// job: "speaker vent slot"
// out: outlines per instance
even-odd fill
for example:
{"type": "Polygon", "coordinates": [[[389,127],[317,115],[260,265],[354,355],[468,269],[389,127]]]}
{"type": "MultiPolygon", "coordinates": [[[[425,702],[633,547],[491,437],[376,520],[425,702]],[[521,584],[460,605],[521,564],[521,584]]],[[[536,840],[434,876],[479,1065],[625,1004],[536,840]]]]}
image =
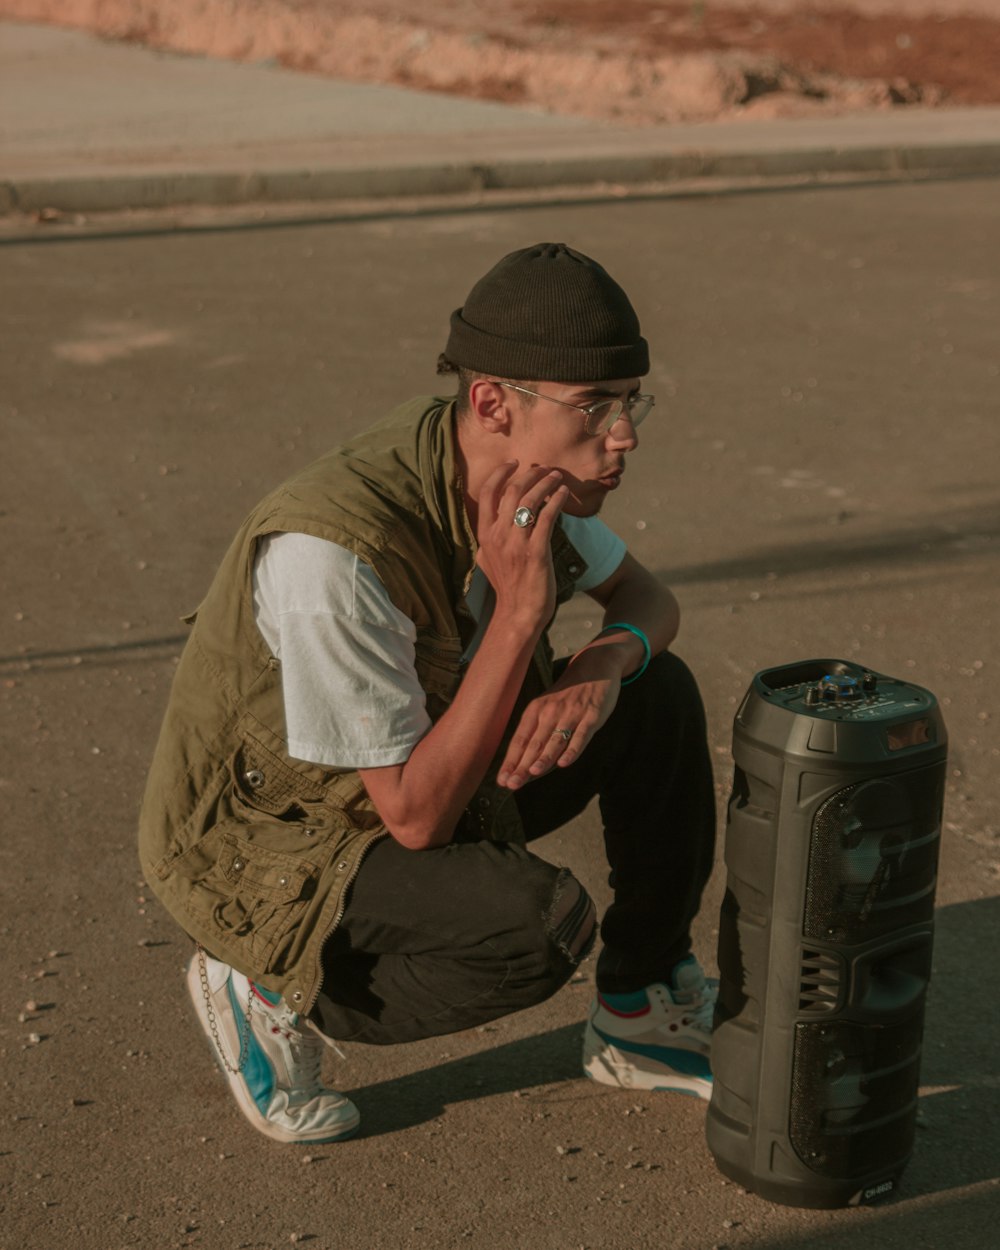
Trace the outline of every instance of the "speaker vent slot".
{"type": "Polygon", "coordinates": [[[832,953],[804,950],[801,972],[799,1011],[813,1015],[835,1012],[840,1004],[843,979],[843,964],[839,957],[832,953]]]}

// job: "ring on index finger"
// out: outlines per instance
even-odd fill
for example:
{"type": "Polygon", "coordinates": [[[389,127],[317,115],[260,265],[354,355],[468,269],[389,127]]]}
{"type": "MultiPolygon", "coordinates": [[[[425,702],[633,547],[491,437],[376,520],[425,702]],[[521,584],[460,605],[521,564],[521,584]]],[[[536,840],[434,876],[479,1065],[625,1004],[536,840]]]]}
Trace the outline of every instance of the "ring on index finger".
{"type": "Polygon", "coordinates": [[[536,516],[534,512],[526,506],[520,506],[514,511],[513,521],[514,525],[520,528],[527,528],[534,524],[536,520],[536,516]]]}

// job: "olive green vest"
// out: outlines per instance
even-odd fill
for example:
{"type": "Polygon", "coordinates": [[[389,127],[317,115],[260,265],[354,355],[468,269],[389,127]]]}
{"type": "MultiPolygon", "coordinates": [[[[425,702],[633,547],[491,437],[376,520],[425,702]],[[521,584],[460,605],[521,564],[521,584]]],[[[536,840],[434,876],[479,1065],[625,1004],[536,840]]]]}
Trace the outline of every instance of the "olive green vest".
{"type": "MultiPolygon", "coordinates": [[[[462,654],[476,627],[463,604],[474,571],[476,544],[467,518],[455,459],[453,402],[424,398],[405,405],[375,428],[312,464],[264,499],[243,524],[197,612],[176,672],[140,815],[140,858],[150,885],[182,927],[211,953],[284,996],[297,1011],[310,1010],[321,987],[321,945],[341,920],[351,882],[369,845],[388,834],[357,774],[292,759],[287,750],[279,662],[271,655],[255,624],[251,575],[257,543],[270,532],[298,531],[332,541],[350,550],[374,569],[394,603],[416,625],[415,667],[433,721],[446,711],[462,679],[462,654]]],[[[516,840],[522,836],[514,798],[494,783],[502,748],[455,835],[516,840]]],[[[558,600],[567,599],[585,566],[559,526],[553,541],[558,600]]],[[[551,649],[543,635],[513,716],[551,681],[551,649]]]]}

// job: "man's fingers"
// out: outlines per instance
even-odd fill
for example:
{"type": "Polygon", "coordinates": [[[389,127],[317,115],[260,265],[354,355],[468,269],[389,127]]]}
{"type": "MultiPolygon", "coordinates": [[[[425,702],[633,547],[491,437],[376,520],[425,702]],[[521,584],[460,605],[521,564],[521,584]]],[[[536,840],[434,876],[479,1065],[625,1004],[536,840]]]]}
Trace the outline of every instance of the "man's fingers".
{"type": "Polygon", "coordinates": [[[566,744],[566,748],[555,762],[557,767],[566,767],[575,762],[586,748],[596,732],[596,724],[586,729],[580,726],[570,742],[566,744]]]}
{"type": "Polygon", "coordinates": [[[552,531],[569,495],[569,488],[561,483],[537,505],[535,529],[539,532],[541,539],[547,543],[552,531]]]}
{"type": "Polygon", "coordinates": [[[555,686],[526,707],[514,733],[497,777],[499,784],[514,790],[558,767],[568,767],[579,759],[610,715],[617,701],[619,686],[617,682],[602,680],[555,686]]]}
{"type": "Polygon", "coordinates": [[[483,516],[491,519],[496,517],[505,488],[518,468],[518,461],[510,461],[498,466],[484,481],[479,500],[481,512],[483,516]]]}
{"type": "MultiPolygon", "coordinates": [[[[501,526],[506,522],[515,523],[515,517],[521,509],[527,509],[532,516],[527,525],[521,524],[522,534],[536,527],[559,489],[562,475],[554,470],[536,468],[529,474],[524,476],[518,475],[509,482],[499,506],[498,522],[501,526]]],[[[556,507],[555,516],[563,505],[561,500],[556,507]]],[[[546,527],[546,531],[551,528],[551,517],[546,527]]]]}
{"type": "MultiPolygon", "coordinates": [[[[514,522],[514,515],[519,507],[528,507],[538,520],[545,505],[556,502],[555,515],[560,511],[568,491],[564,488],[560,489],[561,473],[546,466],[531,466],[521,471],[518,461],[503,463],[487,477],[480,494],[480,511],[482,519],[488,523],[514,522]]],[[[546,528],[551,529],[554,517],[546,528]]]]}
{"type": "Polygon", "coordinates": [[[531,736],[518,729],[510,742],[506,756],[498,772],[497,780],[500,785],[505,786],[517,781],[521,774],[520,764],[524,756],[531,736]]]}
{"type": "Polygon", "coordinates": [[[592,736],[592,717],[587,717],[576,725],[568,723],[549,728],[538,725],[533,733],[517,736],[512,740],[507,756],[498,774],[498,783],[514,790],[534,778],[542,776],[558,765],[566,766],[579,756],[592,736]]]}
{"type": "Polygon", "coordinates": [[[544,741],[538,754],[528,767],[529,774],[534,777],[544,775],[569,755],[572,760],[577,752],[574,748],[574,743],[581,735],[578,727],[566,726],[553,730],[544,741]]]}

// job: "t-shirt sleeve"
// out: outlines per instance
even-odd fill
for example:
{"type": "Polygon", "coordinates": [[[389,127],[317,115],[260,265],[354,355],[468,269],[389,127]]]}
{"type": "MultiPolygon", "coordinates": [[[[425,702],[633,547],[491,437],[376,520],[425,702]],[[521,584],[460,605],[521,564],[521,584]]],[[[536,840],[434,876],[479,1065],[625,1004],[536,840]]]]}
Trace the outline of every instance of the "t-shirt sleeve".
{"type": "Polygon", "coordinates": [[[599,585],[614,573],[625,557],[626,549],[625,542],[596,516],[580,518],[563,514],[559,519],[567,537],[587,565],[587,570],[576,582],[576,590],[587,591],[599,585]]]}
{"type": "Polygon", "coordinates": [[[292,757],[329,767],[351,769],[403,763],[431,725],[415,669],[415,626],[394,605],[372,569],[348,550],[326,540],[299,533],[271,534],[260,543],[254,566],[254,606],[257,625],[267,645],[280,662],[288,748],[292,757]]]}

